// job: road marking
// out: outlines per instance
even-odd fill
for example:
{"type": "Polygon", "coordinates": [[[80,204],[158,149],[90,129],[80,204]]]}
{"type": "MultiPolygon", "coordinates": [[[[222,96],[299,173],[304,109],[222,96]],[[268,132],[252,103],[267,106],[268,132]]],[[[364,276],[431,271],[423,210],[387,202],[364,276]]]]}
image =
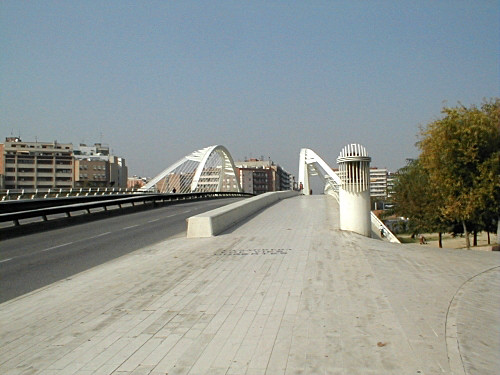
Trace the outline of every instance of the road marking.
{"type": "Polygon", "coordinates": [[[66,246],[74,243],[75,242],[72,242],[68,243],[62,244],[55,246],[45,249],[41,250],[41,252],[44,252],[52,250],[58,248],[66,246]]]}
{"type": "Polygon", "coordinates": [[[165,217],[168,218],[172,217],[177,216],[177,214],[173,214],[165,217]]]}
{"type": "Polygon", "coordinates": [[[8,262],[9,261],[13,259],[14,258],[6,258],[8,259],[0,260],[0,263],[8,262]]]}
{"type": "Polygon", "coordinates": [[[133,225],[131,226],[130,226],[122,228],[122,230],[126,230],[129,229],[140,226],[138,225],[133,225]]]}
{"type": "Polygon", "coordinates": [[[161,220],[159,219],[156,219],[148,221],[148,223],[150,223],[155,222],[161,220]]]}
{"type": "Polygon", "coordinates": [[[102,233],[98,235],[90,237],[89,238],[80,240],[80,241],[84,241],[90,239],[92,239],[104,236],[105,235],[112,233],[110,232],[104,232],[106,233],[102,233]]]}

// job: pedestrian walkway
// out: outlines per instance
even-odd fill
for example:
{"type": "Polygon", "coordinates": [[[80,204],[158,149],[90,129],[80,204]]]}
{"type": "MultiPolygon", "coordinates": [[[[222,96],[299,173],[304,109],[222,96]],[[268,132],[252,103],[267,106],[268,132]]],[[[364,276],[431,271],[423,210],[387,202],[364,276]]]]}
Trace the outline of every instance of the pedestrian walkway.
{"type": "Polygon", "coordinates": [[[265,374],[499,374],[499,316],[500,254],[482,251],[444,250],[414,245],[393,244],[338,230],[338,204],[329,196],[300,196],[281,201],[218,237],[197,239],[176,238],[151,246],[0,305],[0,374],[69,374],[164,374],[254,375],[265,374]]]}

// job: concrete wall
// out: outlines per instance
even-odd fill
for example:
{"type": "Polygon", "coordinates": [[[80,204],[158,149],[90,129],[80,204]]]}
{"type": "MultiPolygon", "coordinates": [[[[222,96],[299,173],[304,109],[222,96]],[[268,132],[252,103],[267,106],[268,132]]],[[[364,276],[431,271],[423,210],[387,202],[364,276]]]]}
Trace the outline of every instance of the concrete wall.
{"type": "Polygon", "coordinates": [[[191,217],[188,219],[187,238],[206,237],[211,237],[217,235],[260,210],[282,199],[285,199],[293,196],[297,196],[299,193],[295,191],[285,191],[281,192],[271,192],[250,198],[191,217]]]}

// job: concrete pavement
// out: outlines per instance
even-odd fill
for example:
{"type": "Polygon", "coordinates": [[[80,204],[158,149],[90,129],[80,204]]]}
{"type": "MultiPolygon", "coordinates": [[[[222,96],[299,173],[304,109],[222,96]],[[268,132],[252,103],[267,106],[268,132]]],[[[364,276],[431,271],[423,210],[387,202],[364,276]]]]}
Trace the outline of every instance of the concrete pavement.
{"type": "Polygon", "coordinates": [[[301,196],[281,201],[219,237],[196,239],[178,238],[158,243],[0,305],[0,374],[13,374],[213,374],[496,374],[500,372],[500,348],[499,317],[500,253],[436,249],[414,245],[397,245],[338,230],[338,204],[329,196],[301,196]]]}

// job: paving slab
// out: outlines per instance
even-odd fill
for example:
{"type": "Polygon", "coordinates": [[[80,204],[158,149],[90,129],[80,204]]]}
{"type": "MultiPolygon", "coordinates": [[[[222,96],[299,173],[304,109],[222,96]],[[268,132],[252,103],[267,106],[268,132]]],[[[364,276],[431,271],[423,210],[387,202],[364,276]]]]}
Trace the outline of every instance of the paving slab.
{"type": "Polygon", "coordinates": [[[494,252],[438,249],[414,245],[393,244],[339,230],[338,204],[329,196],[301,196],[281,201],[217,237],[197,239],[177,238],[158,243],[0,305],[0,374],[152,374],[225,374],[496,374],[500,372],[500,320],[499,316],[500,254],[494,252]]]}

